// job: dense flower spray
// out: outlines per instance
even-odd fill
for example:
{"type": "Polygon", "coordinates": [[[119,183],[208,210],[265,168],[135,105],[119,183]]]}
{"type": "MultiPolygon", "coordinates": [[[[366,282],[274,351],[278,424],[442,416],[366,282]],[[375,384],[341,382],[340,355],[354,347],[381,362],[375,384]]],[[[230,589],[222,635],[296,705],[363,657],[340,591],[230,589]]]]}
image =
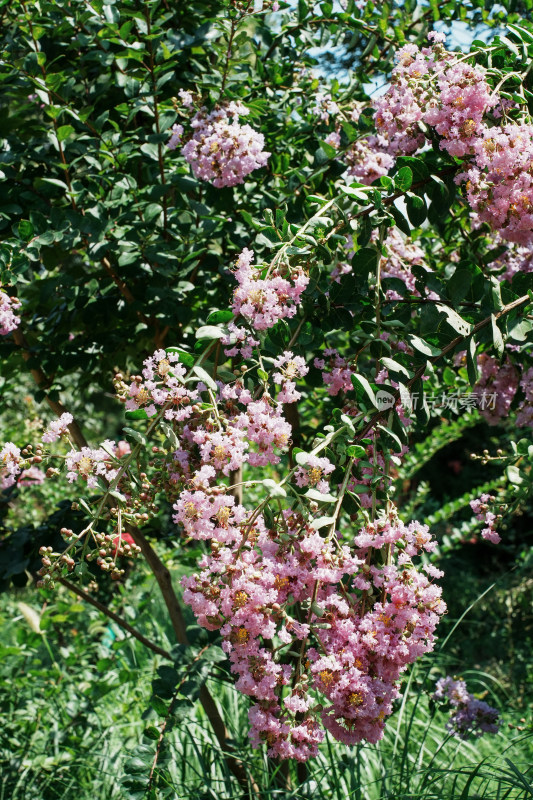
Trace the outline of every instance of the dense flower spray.
{"type": "Polygon", "coordinates": [[[519,375],[515,367],[507,360],[502,366],[496,358],[483,352],[478,358],[478,365],[482,371],[473,392],[478,396],[480,412],[489,424],[495,425],[508,416],[511,404],[518,388],[519,380],[519,375]]]}
{"type": "Polygon", "coordinates": [[[526,245],[533,240],[533,179],[530,173],[533,163],[533,126],[529,124],[508,124],[501,127],[485,128],[472,145],[475,155],[473,165],[458,176],[458,180],[465,180],[468,200],[481,222],[486,222],[504,239],[526,245]]]}
{"type": "Polygon", "coordinates": [[[12,297],[5,293],[0,286],[0,335],[7,335],[17,328],[20,323],[20,317],[17,316],[15,312],[19,310],[21,306],[20,302],[17,297],[12,297]]]}
{"type": "MultiPolygon", "coordinates": [[[[186,541],[196,540],[203,551],[196,568],[182,580],[184,596],[202,627],[219,631],[238,689],[250,697],[251,740],[255,745],[266,744],[270,755],[304,761],[315,755],[326,730],[346,744],[380,739],[397,694],[401,672],[432,647],[436,625],[445,608],[436,580],[441,574],[434,566],[423,564],[420,556],[436,547],[426,525],[401,522],[393,505],[361,514],[363,519],[351,527],[342,505],[347,492],[360,496],[364,510],[363,495],[386,491],[388,484],[383,454],[367,447],[367,461],[351,458],[342,485],[333,480],[337,455],[335,439],[348,444],[354,428],[349,421],[297,455],[295,466],[287,467],[284,457],[291,444],[292,429],[283,409],[301,398],[298,384],[309,372],[305,358],[289,348],[270,360],[270,375],[264,373],[260,383],[247,382],[238,369],[226,384],[194,365],[188,372],[177,349],[158,350],[144,362],[142,374],[115,378],[117,393],[128,411],[147,418],[150,429],[161,426],[168,440],[164,448],[152,447],[152,478],[140,473],[141,493],[132,498],[129,471],[135,454],[125,442],[104,441],[99,447],[73,447],[65,456],[67,481],[85,483],[90,493],[107,489],[128,502],[111,510],[108,532],[97,531],[95,518],[79,534],[63,529],[69,547],[63,554],[42,547],[41,583],[50,587],[58,570],[72,571],[76,564],[69,549],[91,538],[93,545],[83,549],[99,568],[117,580],[124,572],[120,559],[138,556],[139,549],[127,529],[128,522],[148,520],[161,492],[172,502],[174,521],[186,541]],[[240,486],[264,485],[263,498],[250,504],[234,490],[240,486]],[[268,464],[283,472],[279,483],[262,477],[268,464]],[[321,518],[320,501],[335,502],[333,517],[321,518]]],[[[253,267],[254,252],[244,249],[237,262],[233,312],[242,319],[247,339],[238,340],[238,325],[227,334],[243,349],[250,347],[248,332],[256,344],[277,321],[295,315],[309,279],[301,269],[279,264],[275,268],[253,267]]],[[[28,463],[17,446],[8,443],[0,453],[3,479],[12,483],[28,463]]],[[[323,354],[334,365],[329,392],[351,391],[351,367],[332,350],[323,354]]],[[[72,415],[65,413],[45,430],[37,459],[48,456],[42,448],[65,442],[72,415]]]]}
{"type": "Polygon", "coordinates": [[[432,698],[440,704],[447,704],[452,713],[446,725],[451,734],[465,740],[471,736],[478,737],[488,733],[493,734],[497,733],[499,729],[499,711],[489,705],[484,701],[478,699],[468,691],[465,681],[448,676],[438,680],[432,698]]]}
{"type": "MultiPolygon", "coordinates": [[[[198,109],[190,121],[191,135],[187,138],[184,134],[184,126],[178,123],[173,126],[171,138],[168,143],[168,147],[173,150],[182,143],[182,154],[191,166],[195,177],[211,183],[218,188],[233,186],[243,183],[246,176],[253,171],[266,165],[270,154],[264,150],[264,136],[248,125],[240,123],[240,117],[248,115],[249,111],[241,102],[230,102],[216,107],[209,113],[205,107],[198,109]]],[[[188,110],[193,108],[193,95],[189,92],[181,91],[182,105],[188,110]]]]}
{"type": "Polygon", "coordinates": [[[496,524],[502,519],[502,514],[495,514],[493,510],[496,498],[486,493],[484,493],[477,499],[470,502],[470,506],[479,521],[483,522],[485,526],[481,533],[482,538],[496,544],[500,543],[501,539],[495,528],[496,524]]]}
{"type": "Polygon", "coordinates": [[[235,315],[240,315],[247,319],[257,331],[272,327],[280,319],[293,317],[296,313],[298,304],[302,293],[308,284],[309,278],[302,270],[288,271],[283,276],[279,269],[263,278],[263,271],[253,267],[252,263],[254,258],[253,252],[245,248],[237,260],[235,275],[239,285],[235,290],[232,309],[235,315]]]}

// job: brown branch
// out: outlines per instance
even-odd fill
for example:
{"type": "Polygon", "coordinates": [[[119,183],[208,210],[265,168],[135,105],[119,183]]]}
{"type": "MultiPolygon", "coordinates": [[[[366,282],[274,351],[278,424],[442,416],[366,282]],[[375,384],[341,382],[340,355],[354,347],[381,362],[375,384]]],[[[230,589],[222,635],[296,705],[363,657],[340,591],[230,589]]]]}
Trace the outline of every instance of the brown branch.
{"type": "MultiPolygon", "coordinates": [[[[188,644],[185,621],[179,601],[173,587],[170,573],[155,551],[138,528],[131,526],[126,526],[128,531],[132,536],[135,542],[140,548],[151,569],[158,584],[167,607],[177,641],[182,644],[188,644]]],[[[229,733],[217,706],[205,684],[200,691],[199,698],[221,748],[227,750],[229,746],[229,733]]],[[[226,754],[226,760],[229,768],[243,788],[248,788],[248,777],[242,764],[234,755],[226,754]]],[[[259,797],[259,789],[251,777],[250,779],[254,793],[259,797]]]]}
{"type": "Polygon", "coordinates": [[[96,608],[115,622],[145,646],[157,654],[162,656],[167,659],[173,660],[171,654],[151,641],[132,626],[125,620],[99,601],[94,598],[82,589],[64,578],[61,577],[56,580],[69,590],[96,608]]]}
{"type": "Polygon", "coordinates": [[[242,466],[237,469],[230,471],[229,478],[229,482],[231,487],[228,491],[228,494],[232,495],[235,499],[237,504],[242,504],[243,500],[243,483],[242,485],[243,477],[242,466]]]}

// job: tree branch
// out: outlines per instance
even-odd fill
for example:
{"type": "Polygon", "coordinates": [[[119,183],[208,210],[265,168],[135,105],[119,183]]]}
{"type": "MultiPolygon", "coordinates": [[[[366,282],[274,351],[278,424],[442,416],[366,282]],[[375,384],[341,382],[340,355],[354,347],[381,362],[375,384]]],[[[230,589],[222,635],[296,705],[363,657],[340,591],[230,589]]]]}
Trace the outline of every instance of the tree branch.
{"type": "Polygon", "coordinates": [[[60,577],[57,581],[69,590],[96,608],[115,622],[145,646],[157,654],[169,660],[173,660],[171,654],[151,641],[132,626],[125,620],[99,601],[94,598],[79,587],[64,578],[60,577]]]}

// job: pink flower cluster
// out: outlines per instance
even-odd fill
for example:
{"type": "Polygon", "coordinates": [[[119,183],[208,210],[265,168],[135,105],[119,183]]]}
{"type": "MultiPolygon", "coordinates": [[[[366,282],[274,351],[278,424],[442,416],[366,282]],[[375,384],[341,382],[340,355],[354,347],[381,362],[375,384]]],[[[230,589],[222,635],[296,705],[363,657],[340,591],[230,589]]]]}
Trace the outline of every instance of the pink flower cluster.
{"type": "Polygon", "coordinates": [[[298,467],[295,474],[295,482],[299,487],[308,486],[315,488],[320,492],[325,493],[329,492],[329,482],[325,479],[328,474],[334,471],[335,467],[327,458],[309,455],[304,466],[298,467]]]}
{"type": "Polygon", "coordinates": [[[306,365],[303,357],[296,356],[290,351],[285,351],[283,354],[274,360],[274,366],[279,370],[273,374],[274,383],[281,385],[281,390],[278,394],[277,401],[281,403],[292,403],[298,401],[301,397],[301,393],[296,390],[296,380],[305,376],[309,371],[306,365]]]}
{"type": "Polygon", "coordinates": [[[31,465],[29,468],[22,471],[17,481],[18,486],[23,486],[40,485],[44,483],[46,476],[44,472],[37,467],[31,465]]]}
{"type": "Polygon", "coordinates": [[[389,151],[390,147],[387,139],[382,136],[371,135],[356,141],[346,152],[344,160],[348,168],[346,175],[365,185],[369,185],[382,176],[387,174],[394,164],[395,158],[389,151]]]}
{"type": "Polygon", "coordinates": [[[63,433],[67,432],[69,426],[73,421],[73,415],[67,412],[62,414],[58,419],[52,421],[43,433],[42,440],[43,443],[51,443],[59,439],[63,433]]]}
{"type": "Polygon", "coordinates": [[[507,360],[502,366],[496,358],[483,353],[478,356],[478,365],[481,369],[481,374],[473,391],[480,399],[479,405],[481,414],[490,425],[495,425],[508,417],[511,404],[518,388],[519,376],[514,366],[507,360]]]}
{"type": "Polygon", "coordinates": [[[340,114],[340,109],[337,103],[332,98],[330,93],[322,93],[318,92],[315,96],[314,100],[315,104],[310,111],[322,121],[328,123],[330,116],[335,116],[340,114]]]}
{"type": "MultiPolygon", "coordinates": [[[[276,505],[275,518],[265,512],[264,503],[250,510],[231,493],[231,485],[243,465],[260,468],[277,462],[290,443],[291,427],[283,417],[282,406],[265,393],[257,399],[238,378],[233,384],[219,384],[209,403],[205,402],[205,388],[200,382],[190,391],[199,401],[192,403],[191,414],[172,418],[175,451],[164,455],[168,483],[172,488],[174,519],[186,537],[205,542],[207,547],[193,575],[183,578],[184,596],[202,626],[219,631],[239,689],[254,701],[250,713],[252,743],[268,745],[270,755],[305,760],[315,754],[327,728],[340,742],[375,741],[380,738],[398,692],[397,679],[409,664],[432,647],[435,626],[444,609],[439,588],[430,580],[442,574],[432,566],[420,567],[413,562],[416,556],[435,547],[427,528],[416,523],[405,525],[393,514],[363,528],[354,539],[332,529],[315,530],[313,518],[276,505]]],[[[142,406],[167,405],[175,393],[172,376],[178,369],[161,350],[145,362],[142,381],[135,378],[128,389],[137,404],[143,390],[142,406]]],[[[335,466],[317,450],[301,461],[292,478],[295,486],[329,490],[327,479],[335,466]]],[[[304,360],[288,351],[274,361],[275,378],[285,393],[295,391],[286,385],[307,372],[304,360]]],[[[109,479],[113,465],[105,454],[82,451],[69,466],[84,477],[105,474],[109,479]],[[82,458],[88,459],[82,469],[77,465],[82,458]]]]}
{"type": "MultiPolygon", "coordinates": [[[[515,243],[508,244],[505,251],[497,258],[490,263],[490,267],[492,271],[504,271],[499,273],[498,277],[502,280],[512,281],[514,275],[522,272],[527,273],[533,272],[533,254],[530,247],[526,247],[515,243]]],[[[497,237],[495,244],[500,244],[503,242],[497,237]]]]}
{"type": "Polygon", "coordinates": [[[67,478],[70,483],[75,482],[79,476],[86,481],[88,488],[96,488],[98,484],[98,476],[107,481],[111,481],[118,476],[118,465],[115,458],[116,444],[110,440],[106,440],[101,447],[94,449],[87,447],[83,447],[79,450],[72,450],[66,455],[67,478]]]}
{"type": "Polygon", "coordinates": [[[501,538],[494,528],[500,518],[501,520],[501,515],[497,515],[490,511],[490,505],[496,501],[495,497],[485,493],[477,499],[470,502],[470,506],[475,515],[477,520],[482,521],[486,526],[481,533],[482,538],[496,544],[500,542],[501,538]]]}
{"type": "Polygon", "coordinates": [[[315,755],[324,734],[320,723],[340,741],[350,744],[365,740],[375,742],[382,737],[385,722],[398,693],[397,680],[408,664],[432,648],[434,630],[445,608],[438,588],[430,580],[443,574],[433,567],[417,568],[412,560],[422,550],[430,551],[435,546],[426,527],[413,523],[407,527],[393,516],[365,527],[355,539],[355,549],[319,535],[301,516],[289,510],[283,512],[283,537],[267,527],[261,515],[248,512],[232,498],[220,493],[220,487],[207,491],[183,492],[175,506],[176,518],[188,536],[210,541],[210,553],[200,561],[201,572],[183,580],[185,598],[204,627],[219,630],[237,680],[236,688],[256,700],[249,713],[252,742],[256,745],[267,742],[269,755],[304,760],[315,755]],[[371,554],[389,547],[392,562],[382,566],[373,565],[371,554]]]}
{"type": "Polygon", "coordinates": [[[447,724],[448,731],[462,739],[466,739],[471,735],[479,737],[486,733],[497,733],[499,729],[499,711],[483,701],[477,699],[467,689],[465,681],[461,679],[454,679],[448,676],[439,680],[436,685],[436,691],[432,696],[434,700],[447,703],[453,712],[447,724]]]}
{"type": "Polygon", "coordinates": [[[346,359],[340,356],[337,350],[333,348],[326,348],[323,352],[324,358],[314,358],[314,366],[318,369],[322,370],[322,376],[324,383],[328,388],[328,394],[334,396],[341,392],[348,392],[352,390],[351,375],[356,372],[356,368],[346,359]]]}
{"type": "MultiPolygon", "coordinates": [[[[209,112],[203,107],[196,112],[189,123],[193,133],[182,147],[183,155],[192,168],[195,177],[211,183],[218,188],[233,186],[243,183],[245,178],[253,171],[266,165],[270,154],[264,150],[264,136],[248,125],[239,123],[239,118],[248,114],[249,110],[239,102],[230,102],[209,112]]],[[[182,125],[176,123],[172,129],[172,136],[167,146],[173,150],[183,141],[184,129],[182,125]]],[[[182,90],[182,99],[186,108],[191,108],[193,104],[192,94],[182,90]]]]}
{"type": "MultiPolygon", "coordinates": [[[[418,245],[408,238],[403,237],[401,233],[395,228],[390,228],[384,243],[387,253],[387,258],[382,258],[380,270],[381,278],[398,278],[404,283],[410,294],[420,296],[415,284],[415,277],[410,269],[414,265],[421,265],[426,266],[424,252],[418,245]]],[[[385,293],[388,300],[397,300],[401,297],[396,291],[390,289],[385,293]]]]}
{"type": "Polygon", "coordinates": [[[436,132],[443,137],[440,146],[453,156],[462,157],[473,152],[473,146],[485,129],[483,118],[486,112],[497,104],[497,99],[493,96],[481,70],[463,62],[446,64],[443,70],[437,70],[438,97],[423,116],[425,122],[435,128],[436,132]]]}
{"type": "Polygon", "coordinates": [[[4,489],[14,484],[16,478],[22,470],[21,464],[23,460],[21,454],[20,448],[8,441],[0,451],[0,488],[4,489]]]}
{"type": "Polygon", "coordinates": [[[152,356],[145,360],[142,375],[134,376],[128,390],[128,398],[125,404],[127,410],[144,409],[149,418],[157,414],[157,408],[164,407],[164,416],[166,420],[182,421],[192,415],[191,405],[198,397],[198,391],[186,389],[182,381],[187,371],[179,362],[179,355],[174,352],[167,352],[159,348],[152,356]]]}
{"type": "Polygon", "coordinates": [[[474,156],[473,165],[457,176],[456,181],[466,180],[466,192],[469,202],[480,222],[485,222],[504,239],[526,245],[533,241],[533,136],[533,125],[512,123],[501,127],[485,128],[475,140],[473,146],[474,156]]]}
{"type": "Polygon", "coordinates": [[[283,318],[290,318],[295,315],[303,292],[309,283],[309,278],[300,268],[292,271],[288,268],[283,276],[278,268],[270,274],[265,274],[265,270],[253,266],[254,252],[245,248],[240,255],[236,264],[235,276],[239,285],[235,290],[232,309],[234,314],[242,316],[258,331],[270,328],[283,318]]]}
{"type": "Polygon", "coordinates": [[[375,123],[378,130],[389,142],[389,152],[396,154],[410,154],[421,148],[426,142],[426,135],[421,124],[431,126],[442,138],[440,146],[454,156],[462,157],[473,152],[474,143],[484,130],[483,116],[497,104],[497,98],[493,97],[483,71],[478,67],[473,67],[463,61],[457,61],[452,53],[446,51],[438,35],[433,34],[434,45],[420,50],[416,45],[407,44],[398,51],[398,64],[393,71],[390,90],[376,101],[375,123]]]}
{"type": "Polygon", "coordinates": [[[17,297],[12,297],[2,291],[0,286],[0,335],[6,335],[16,329],[20,323],[20,317],[16,316],[15,312],[21,307],[21,304],[17,297]]]}
{"type": "Polygon", "coordinates": [[[167,144],[168,150],[175,150],[178,145],[181,141],[184,131],[184,127],[180,124],[177,123],[172,126],[172,134],[170,139],[167,144]]]}

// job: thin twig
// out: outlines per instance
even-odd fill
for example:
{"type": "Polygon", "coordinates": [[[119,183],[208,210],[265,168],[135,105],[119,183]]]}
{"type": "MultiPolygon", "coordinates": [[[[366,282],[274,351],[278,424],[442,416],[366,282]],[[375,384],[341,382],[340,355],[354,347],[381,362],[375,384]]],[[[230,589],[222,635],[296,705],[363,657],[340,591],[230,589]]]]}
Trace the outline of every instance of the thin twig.
{"type": "Polygon", "coordinates": [[[115,622],[145,646],[157,654],[169,660],[173,660],[170,653],[157,645],[142,634],[125,620],[99,601],[94,598],[82,589],[64,578],[61,577],[56,580],[69,590],[96,608],[115,622]]]}

